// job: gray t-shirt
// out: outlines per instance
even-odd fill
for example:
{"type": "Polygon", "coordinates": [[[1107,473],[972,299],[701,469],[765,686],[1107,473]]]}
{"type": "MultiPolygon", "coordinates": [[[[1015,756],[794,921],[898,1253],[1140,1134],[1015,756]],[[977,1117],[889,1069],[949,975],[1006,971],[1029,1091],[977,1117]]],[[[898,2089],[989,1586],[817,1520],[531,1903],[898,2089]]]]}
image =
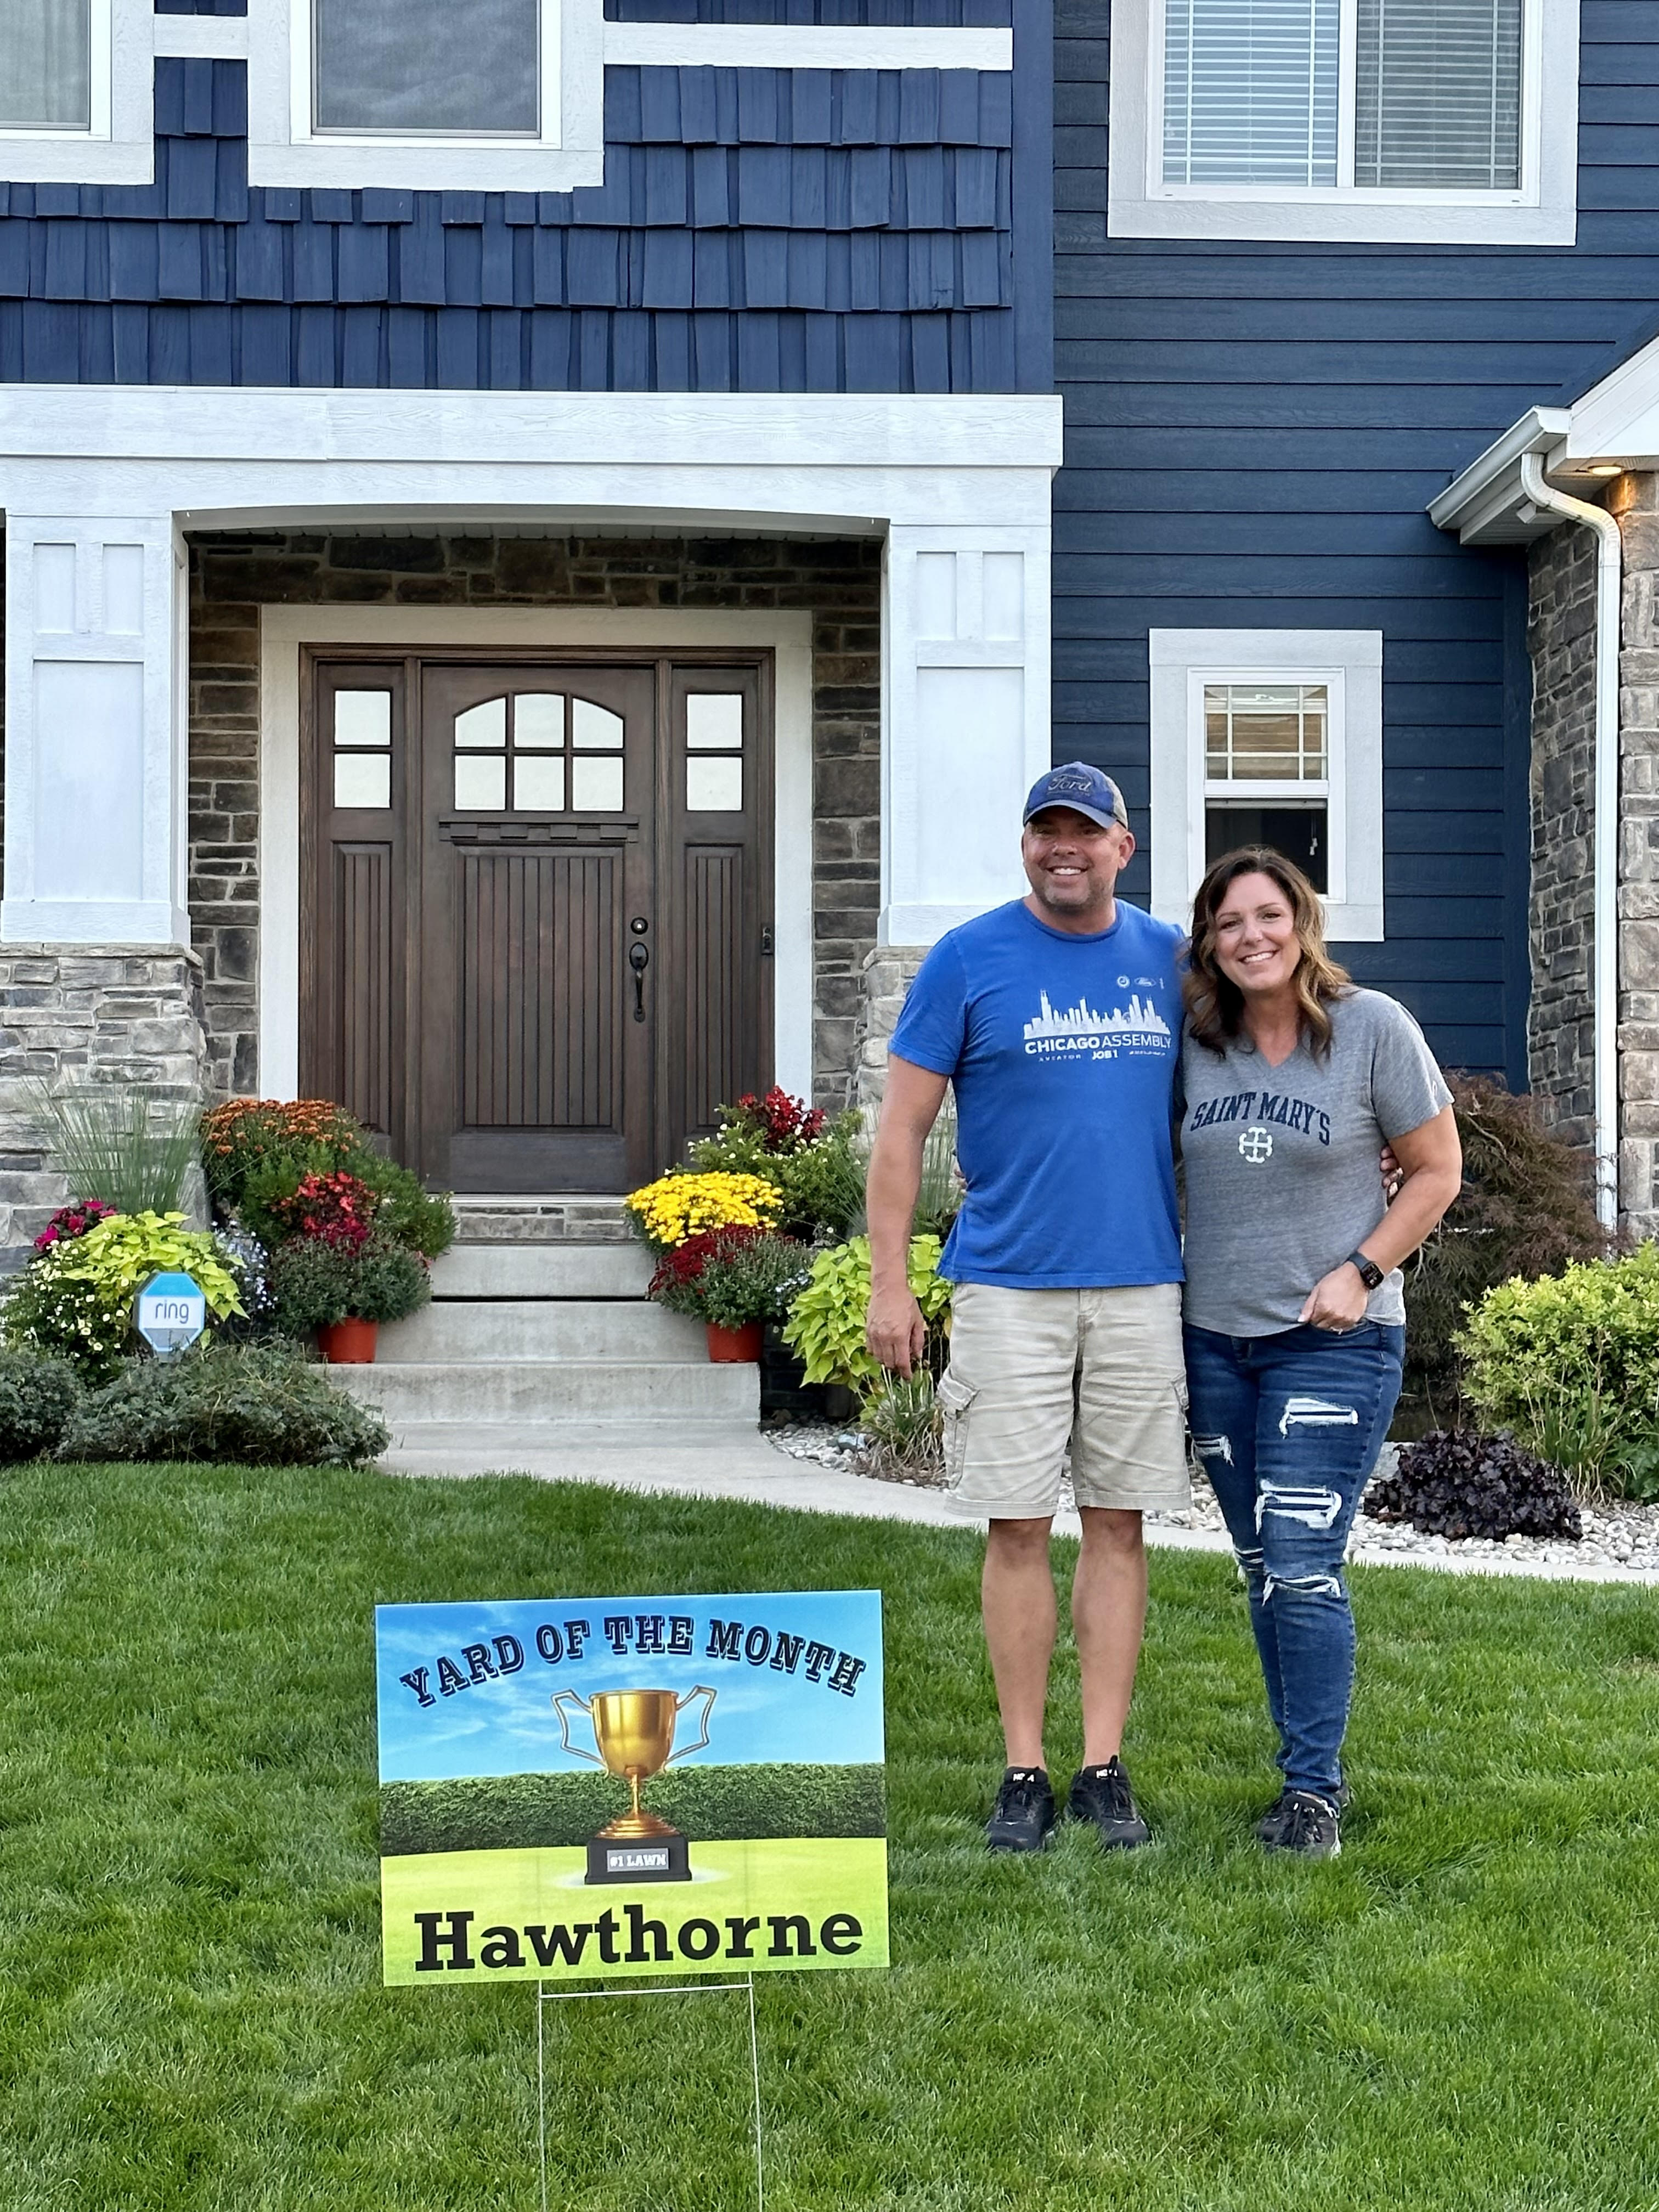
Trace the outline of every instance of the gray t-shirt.
{"type": "MultiPolygon", "coordinates": [[[[1443,1109],[1451,1097],[1419,1027],[1404,1008],[1385,994],[1357,988],[1330,1006],[1334,1035],[1327,1058],[1316,1059],[1304,1041],[1275,1068],[1242,1036],[1219,1054],[1184,1036],[1182,1051],[1183,1114],[1180,1137],[1186,1179],[1185,1318],[1196,1327],[1247,1339],[1295,1328],[1310,1291],[1375,1229],[1386,1210],[1377,1158],[1384,1141],[1420,1127],[1443,1109]]],[[[1402,1274],[1396,1269],[1368,1299],[1368,1320],[1403,1324],[1402,1274]]]]}

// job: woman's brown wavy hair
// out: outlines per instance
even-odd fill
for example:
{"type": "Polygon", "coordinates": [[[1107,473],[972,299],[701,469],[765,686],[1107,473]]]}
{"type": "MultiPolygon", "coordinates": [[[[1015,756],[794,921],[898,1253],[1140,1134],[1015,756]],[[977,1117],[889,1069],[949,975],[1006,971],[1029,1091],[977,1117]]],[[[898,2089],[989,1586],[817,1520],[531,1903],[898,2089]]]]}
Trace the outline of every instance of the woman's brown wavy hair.
{"type": "Polygon", "coordinates": [[[1246,874],[1263,873],[1279,887],[1290,904],[1301,955],[1294,978],[1301,1030],[1317,1058],[1328,1052],[1332,1032],[1328,1006],[1352,988],[1346,971],[1329,957],[1325,944],[1322,910],[1318,894],[1302,871],[1273,848],[1255,846],[1237,848],[1211,866],[1195,895],[1188,967],[1182,984],[1189,1028],[1198,1042],[1219,1054],[1241,1031],[1243,994],[1223,973],[1216,958],[1216,915],[1231,884],[1246,874]]]}

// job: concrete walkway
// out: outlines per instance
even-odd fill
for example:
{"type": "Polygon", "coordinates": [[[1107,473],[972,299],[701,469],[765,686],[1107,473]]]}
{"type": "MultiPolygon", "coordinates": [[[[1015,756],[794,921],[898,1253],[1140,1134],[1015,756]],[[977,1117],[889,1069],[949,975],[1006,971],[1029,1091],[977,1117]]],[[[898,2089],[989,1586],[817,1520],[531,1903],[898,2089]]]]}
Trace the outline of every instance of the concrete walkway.
{"type": "MultiPolygon", "coordinates": [[[[951,1512],[940,1492],[878,1480],[791,1459],[749,1425],[714,1424],[671,1430],[659,1425],[524,1424],[490,1426],[413,1424],[401,1430],[380,1465],[388,1473],[459,1478],[511,1473],[546,1480],[603,1484],[652,1493],[731,1498],[784,1509],[954,1528],[975,1525],[969,1518],[951,1512]]],[[[1659,1584],[1659,1571],[1484,1557],[1466,1559],[1452,1553],[1402,1554],[1365,1547],[1351,1555],[1358,1564],[1553,1580],[1659,1584]]],[[[1148,1544],[1173,1550],[1225,1553],[1231,1548],[1222,1534],[1149,1523],[1148,1544]]],[[[1056,1516],[1055,1530],[1075,1537],[1081,1530],[1077,1515],[1068,1512],[1056,1516]]]]}

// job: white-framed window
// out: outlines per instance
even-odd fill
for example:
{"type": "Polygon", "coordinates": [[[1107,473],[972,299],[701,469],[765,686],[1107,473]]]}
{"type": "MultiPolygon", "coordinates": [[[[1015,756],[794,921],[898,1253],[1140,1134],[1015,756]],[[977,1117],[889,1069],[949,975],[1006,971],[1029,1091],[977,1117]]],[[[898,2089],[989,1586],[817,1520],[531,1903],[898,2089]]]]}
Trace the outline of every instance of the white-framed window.
{"type": "Polygon", "coordinates": [[[1578,0],[1115,0],[1108,227],[1113,235],[1304,240],[1336,242],[1571,244],[1576,235],[1578,0]]]}
{"type": "Polygon", "coordinates": [[[1162,918],[1186,926],[1197,886],[1210,862],[1241,844],[1270,844],[1301,866],[1324,896],[1328,932],[1335,941],[1380,941],[1382,934],[1382,635],[1377,631],[1209,630],[1151,630],[1152,907],[1162,918]]]}
{"type": "Polygon", "coordinates": [[[292,0],[293,116],[296,139],[326,137],[362,142],[490,145],[508,139],[556,148],[560,142],[559,0],[471,0],[462,8],[452,0],[292,0]]]}
{"type": "Polygon", "coordinates": [[[248,0],[249,181],[269,185],[411,189],[561,191],[603,181],[603,0],[248,0]]]}
{"type": "Polygon", "coordinates": [[[0,175],[20,182],[141,183],[153,177],[153,16],[150,0],[0,0],[0,175]]]}

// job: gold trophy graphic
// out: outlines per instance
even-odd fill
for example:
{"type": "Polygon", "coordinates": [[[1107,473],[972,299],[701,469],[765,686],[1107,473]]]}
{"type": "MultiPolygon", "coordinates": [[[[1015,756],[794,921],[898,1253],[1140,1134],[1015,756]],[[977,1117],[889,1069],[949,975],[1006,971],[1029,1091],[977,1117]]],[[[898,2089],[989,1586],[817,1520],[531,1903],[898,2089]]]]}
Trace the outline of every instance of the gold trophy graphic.
{"type": "Polygon", "coordinates": [[[553,1694],[563,1749],[628,1781],[631,1793],[631,1808],[608,1823],[588,1841],[586,1881],[591,1883],[689,1881],[691,1877],[685,1836],[641,1806],[641,1783],[708,1743],[708,1722],[716,1692],[700,1685],[684,1693],[658,1689],[597,1692],[587,1701],[569,1689],[553,1694]],[[704,1699],[698,1741],[675,1749],[674,1743],[678,1713],[699,1698],[704,1699]],[[571,1742],[567,1704],[589,1718],[598,1751],[591,1753],[571,1742]]]}

